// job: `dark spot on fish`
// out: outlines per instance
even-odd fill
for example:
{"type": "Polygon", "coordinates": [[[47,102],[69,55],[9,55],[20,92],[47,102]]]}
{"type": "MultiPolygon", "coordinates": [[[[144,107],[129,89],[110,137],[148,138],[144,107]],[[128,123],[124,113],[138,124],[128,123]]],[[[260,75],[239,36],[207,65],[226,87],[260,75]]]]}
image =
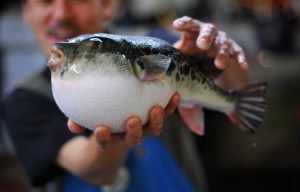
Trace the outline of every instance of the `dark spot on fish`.
{"type": "Polygon", "coordinates": [[[196,79],[196,74],[195,70],[191,70],[191,77],[193,81],[196,79]]]}
{"type": "Polygon", "coordinates": [[[173,61],[173,58],[169,66],[168,71],[173,72],[175,70],[176,66],[173,61]]]}
{"type": "Polygon", "coordinates": [[[179,82],[180,80],[180,76],[178,72],[176,74],[176,82],[179,82]]]}
{"type": "Polygon", "coordinates": [[[184,74],[184,71],[182,66],[179,67],[180,73],[180,74],[184,74]]]}
{"type": "Polygon", "coordinates": [[[167,71],[166,74],[167,76],[171,76],[172,75],[172,71],[167,71]]]}
{"type": "Polygon", "coordinates": [[[64,75],[64,74],[68,69],[65,65],[62,69],[61,74],[60,74],[62,78],[64,75]]]}
{"type": "Polygon", "coordinates": [[[190,72],[190,68],[186,65],[184,65],[184,75],[186,75],[187,76],[190,72]]]}
{"type": "Polygon", "coordinates": [[[91,53],[89,54],[85,54],[84,57],[85,58],[89,60],[91,60],[94,56],[95,55],[91,53]]]}

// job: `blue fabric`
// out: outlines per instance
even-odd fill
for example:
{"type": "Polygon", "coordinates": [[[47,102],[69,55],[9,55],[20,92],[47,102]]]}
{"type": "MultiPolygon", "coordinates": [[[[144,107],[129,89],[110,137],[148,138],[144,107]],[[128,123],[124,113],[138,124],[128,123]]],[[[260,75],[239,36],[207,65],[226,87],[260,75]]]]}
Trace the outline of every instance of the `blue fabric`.
{"type": "Polygon", "coordinates": [[[98,186],[93,185],[86,182],[77,177],[74,176],[68,173],[65,176],[61,190],[61,192],[101,192],[100,187],[98,186]]]}
{"type": "MultiPolygon", "coordinates": [[[[129,192],[135,192],[139,191],[148,192],[159,192],[161,191],[166,192],[170,191],[171,192],[191,192],[196,191],[185,175],[180,168],[171,155],[165,147],[158,138],[150,137],[152,138],[145,139],[142,144],[138,147],[131,150],[128,157],[126,161],[126,165],[130,172],[131,176],[131,180],[130,185],[126,191],[129,192]]],[[[97,192],[101,191],[99,186],[91,185],[71,175],[67,175],[62,190],[64,192],[97,192]]]]}
{"type": "Polygon", "coordinates": [[[161,191],[166,192],[170,191],[171,192],[182,192],[182,191],[186,192],[195,191],[195,190],[185,175],[181,170],[179,166],[175,161],[169,152],[158,138],[151,137],[143,141],[142,145],[138,147],[133,149],[130,153],[127,161],[127,165],[130,170],[131,175],[132,179],[128,191],[159,192],[161,191]]]}

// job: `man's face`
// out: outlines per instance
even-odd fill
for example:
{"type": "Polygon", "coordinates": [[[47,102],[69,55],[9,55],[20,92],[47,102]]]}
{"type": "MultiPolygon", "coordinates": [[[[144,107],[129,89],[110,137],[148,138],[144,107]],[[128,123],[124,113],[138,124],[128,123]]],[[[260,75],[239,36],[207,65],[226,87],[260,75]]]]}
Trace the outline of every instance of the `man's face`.
{"type": "Polygon", "coordinates": [[[102,32],[102,23],[109,20],[112,15],[112,5],[111,0],[27,0],[23,7],[23,18],[26,23],[32,27],[38,41],[41,45],[47,55],[49,55],[53,44],[59,41],[65,40],[82,34],[102,32]]]}

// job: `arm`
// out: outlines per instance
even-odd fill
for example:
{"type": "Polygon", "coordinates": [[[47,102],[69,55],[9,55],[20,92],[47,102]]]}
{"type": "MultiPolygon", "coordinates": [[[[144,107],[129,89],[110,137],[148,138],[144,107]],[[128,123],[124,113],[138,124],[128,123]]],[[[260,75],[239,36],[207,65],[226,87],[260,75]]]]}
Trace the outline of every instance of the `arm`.
{"type": "MultiPolygon", "coordinates": [[[[103,184],[108,184],[112,183],[115,179],[117,172],[119,168],[123,163],[126,157],[128,150],[128,146],[123,142],[117,142],[113,144],[108,148],[103,148],[99,146],[95,138],[98,132],[89,137],[79,136],[75,137],[64,144],[61,148],[56,159],[58,164],[62,167],[70,172],[75,175],[90,183],[98,185],[103,184]]],[[[97,131],[101,130],[100,126],[97,131]]]]}

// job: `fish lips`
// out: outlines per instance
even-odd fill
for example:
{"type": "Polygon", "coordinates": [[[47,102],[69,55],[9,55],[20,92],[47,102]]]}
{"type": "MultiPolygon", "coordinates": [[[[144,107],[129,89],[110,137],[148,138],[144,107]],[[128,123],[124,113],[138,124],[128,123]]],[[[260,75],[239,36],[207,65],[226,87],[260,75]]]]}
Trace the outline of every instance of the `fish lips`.
{"type": "Polygon", "coordinates": [[[55,71],[62,66],[62,65],[66,60],[64,48],[59,44],[61,43],[57,43],[52,47],[51,52],[51,54],[49,59],[47,65],[50,69],[50,70],[54,72],[55,71]]]}

